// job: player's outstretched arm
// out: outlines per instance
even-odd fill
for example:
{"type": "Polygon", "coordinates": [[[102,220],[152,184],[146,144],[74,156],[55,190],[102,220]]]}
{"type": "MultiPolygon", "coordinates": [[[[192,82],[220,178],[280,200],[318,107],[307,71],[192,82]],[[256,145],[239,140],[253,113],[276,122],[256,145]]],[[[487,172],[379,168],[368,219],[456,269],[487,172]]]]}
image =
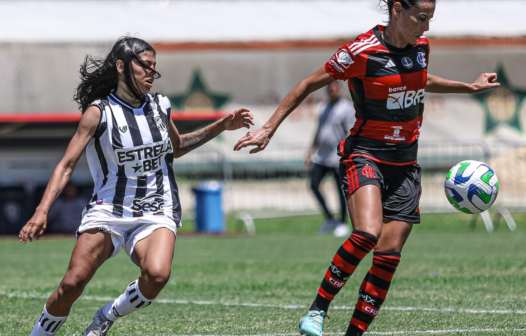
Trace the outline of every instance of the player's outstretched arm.
{"type": "Polygon", "coordinates": [[[471,94],[480,93],[495,87],[500,86],[500,83],[496,82],[497,78],[496,73],[482,73],[477,80],[470,84],[446,79],[434,75],[428,74],[427,77],[426,92],[447,94],[450,93],[462,93],[471,94]]]}
{"type": "Polygon", "coordinates": [[[225,130],[236,130],[244,127],[248,129],[253,125],[253,116],[249,109],[243,107],[231,113],[227,116],[218,121],[199,130],[188,134],[180,135],[172,120],[170,123],[170,138],[174,148],[174,158],[178,158],[199,147],[214,138],[225,130]]]}
{"type": "Polygon", "coordinates": [[[261,129],[250,131],[236,143],[234,150],[236,151],[249,146],[257,146],[250,151],[251,154],[256,153],[265,149],[279,126],[288,115],[311,93],[329,84],[335,80],[333,77],[328,74],[324,66],[303,80],[292,89],[284,99],[271,117],[264,125],[261,129]]]}
{"type": "Polygon", "coordinates": [[[59,195],[69,180],[79,159],[88,143],[96,132],[101,116],[101,112],[99,108],[95,106],[90,106],[84,113],[82,117],[77,131],[70,142],[68,147],[63,157],[56,167],[47,186],[41,201],[32,217],[24,226],[21,230],[19,236],[22,243],[30,242],[41,237],[47,226],[47,216],[49,209],[54,201],[59,195]]]}

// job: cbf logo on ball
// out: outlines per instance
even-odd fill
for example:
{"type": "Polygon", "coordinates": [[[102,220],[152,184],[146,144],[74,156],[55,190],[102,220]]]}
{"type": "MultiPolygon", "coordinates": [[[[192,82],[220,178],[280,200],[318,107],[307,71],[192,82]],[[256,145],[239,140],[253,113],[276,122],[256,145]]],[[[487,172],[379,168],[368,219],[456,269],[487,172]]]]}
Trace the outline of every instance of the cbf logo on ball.
{"type": "Polygon", "coordinates": [[[445,185],[445,191],[447,199],[454,208],[465,213],[472,214],[477,214],[486,210],[493,204],[497,197],[499,189],[498,179],[494,171],[487,165],[481,162],[471,160],[467,160],[459,163],[452,168],[446,176],[445,185]]]}

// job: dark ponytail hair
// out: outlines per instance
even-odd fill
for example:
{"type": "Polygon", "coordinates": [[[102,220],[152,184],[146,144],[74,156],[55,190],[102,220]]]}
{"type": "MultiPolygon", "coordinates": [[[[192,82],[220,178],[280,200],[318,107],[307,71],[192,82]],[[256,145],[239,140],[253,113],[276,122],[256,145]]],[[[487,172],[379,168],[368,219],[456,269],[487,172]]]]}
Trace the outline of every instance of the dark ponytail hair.
{"type": "MultiPolygon", "coordinates": [[[[80,110],[83,114],[89,106],[94,100],[104,98],[117,89],[119,78],[116,65],[117,60],[124,62],[124,76],[126,85],[131,94],[142,101],[145,97],[137,89],[135,83],[135,78],[132,72],[131,62],[135,59],[142,67],[149,68],[146,64],[142,63],[139,58],[140,54],[146,51],[150,51],[156,54],[155,49],[148,43],[141,39],[133,37],[121,37],[115,43],[105,59],[99,59],[95,58],[90,55],[86,56],[84,61],[80,68],[80,76],[81,80],[75,92],[73,98],[78,104],[80,110]]],[[[153,69],[155,78],[161,78],[160,74],[153,69]]]]}
{"type": "Polygon", "coordinates": [[[392,16],[392,10],[395,3],[397,2],[401,3],[402,7],[407,10],[411,7],[413,7],[417,6],[419,2],[436,2],[436,0],[380,0],[380,3],[384,3],[387,7],[387,11],[389,16],[389,21],[391,20],[392,16]]]}

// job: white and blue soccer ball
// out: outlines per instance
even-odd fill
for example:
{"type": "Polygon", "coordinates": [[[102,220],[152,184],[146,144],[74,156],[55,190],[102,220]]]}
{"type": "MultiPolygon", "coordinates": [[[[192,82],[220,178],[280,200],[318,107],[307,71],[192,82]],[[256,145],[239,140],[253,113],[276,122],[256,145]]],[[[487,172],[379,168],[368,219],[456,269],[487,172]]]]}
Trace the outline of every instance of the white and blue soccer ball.
{"type": "Polygon", "coordinates": [[[497,197],[499,189],[499,184],[498,179],[495,173],[489,166],[482,162],[471,160],[467,160],[458,163],[450,170],[446,177],[445,184],[445,193],[448,200],[454,208],[465,213],[472,214],[478,214],[488,209],[495,201],[497,197]]]}

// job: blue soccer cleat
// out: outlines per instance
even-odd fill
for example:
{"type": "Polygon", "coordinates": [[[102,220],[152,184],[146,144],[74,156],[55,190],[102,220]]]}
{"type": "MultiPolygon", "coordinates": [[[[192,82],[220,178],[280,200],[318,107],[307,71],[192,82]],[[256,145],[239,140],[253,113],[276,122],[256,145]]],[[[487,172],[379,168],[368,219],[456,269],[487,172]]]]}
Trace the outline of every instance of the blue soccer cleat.
{"type": "Polygon", "coordinates": [[[300,334],[310,336],[323,336],[323,326],[325,317],[327,317],[327,313],[323,311],[310,310],[299,322],[299,329],[300,334]]]}

